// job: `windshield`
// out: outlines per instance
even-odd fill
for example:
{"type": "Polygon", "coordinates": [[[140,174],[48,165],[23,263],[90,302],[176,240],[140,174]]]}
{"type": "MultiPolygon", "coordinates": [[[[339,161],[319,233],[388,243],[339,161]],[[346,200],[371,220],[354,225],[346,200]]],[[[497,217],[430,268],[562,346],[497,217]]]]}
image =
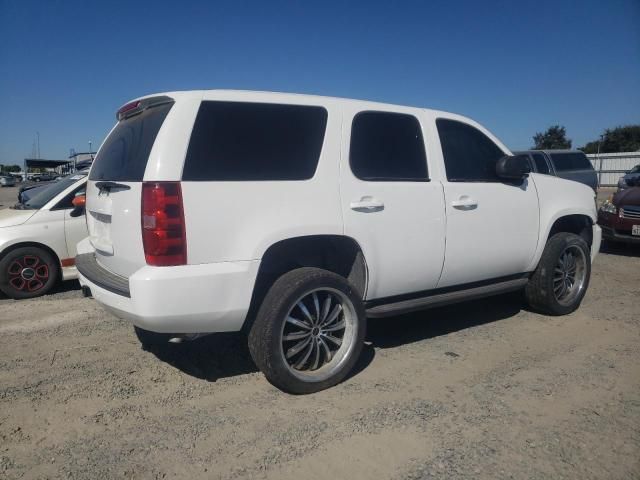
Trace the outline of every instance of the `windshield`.
{"type": "Polygon", "coordinates": [[[25,208],[30,209],[39,209],[41,208],[56,196],[79,180],[85,177],[87,173],[77,173],[65,177],[59,181],[51,184],[45,187],[32,198],[27,201],[24,205],[25,208]]]}

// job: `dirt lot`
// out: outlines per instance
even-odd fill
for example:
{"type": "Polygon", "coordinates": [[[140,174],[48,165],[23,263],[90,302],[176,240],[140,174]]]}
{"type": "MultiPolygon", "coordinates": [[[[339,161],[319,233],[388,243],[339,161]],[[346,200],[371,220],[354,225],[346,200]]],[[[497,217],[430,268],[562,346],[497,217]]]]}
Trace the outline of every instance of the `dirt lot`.
{"type": "Polygon", "coordinates": [[[310,396],[294,397],[272,388],[256,370],[240,335],[217,335],[151,352],[141,351],[130,326],[106,313],[92,300],[82,298],[74,282],[46,298],[18,302],[0,298],[0,478],[258,478],[277,479],[322,478],[380,479],[477,478],[638,478],[640,474],[640,316],[637,309],[640,290],[640,251],[624,247],[597,257],[591,287],[580,311],[567,317],[549,318],[523,310],[516,294],[384,320],[370,321],[367,347],[354,375],[336,388],[310,396]]]}
{"type": "Polygon", "coordinates": [[[242,336],[218,335],[149,352],[141,350],[129,325],[104,312],[94,301],[82,298],[75,281],[42,299],[17,302],[0,297],[0,478],[255,478],[278,479],[320,478],[383,479],[478,478],[640,478],[640,248],[610,249],[596,259],[591,286],[581,310],[567,317],[546,317],[523,310],[516,294],[389,319],[370,321],[367,345],[354,375],[333,389],[306,397],[287,396],[269,385],[252,364],[242,336]]]}

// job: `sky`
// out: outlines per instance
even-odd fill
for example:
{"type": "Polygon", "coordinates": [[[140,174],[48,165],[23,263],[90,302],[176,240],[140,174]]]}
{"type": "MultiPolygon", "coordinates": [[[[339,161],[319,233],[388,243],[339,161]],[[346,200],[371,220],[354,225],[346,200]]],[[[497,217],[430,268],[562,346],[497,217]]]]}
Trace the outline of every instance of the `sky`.
{"type": "Polygon", "coordinates": [[[259,1],[62,1],[0,0],[0,164],[19,164],[34,153],[34,143],[39,132],[41,158],[65,159],[72,148],[80,152],[99,146],[115,122],[115,110],[134,97],[163,91],[224,88],[294,92],[372,100],[462,113],[480,122],[513,150],[530,148],[533,135],[556,123],[565,126],[575,148],[598,138],[605,128],[640,122],[640,0],[438,1],[363,1],[359,2],[259,1]]]}

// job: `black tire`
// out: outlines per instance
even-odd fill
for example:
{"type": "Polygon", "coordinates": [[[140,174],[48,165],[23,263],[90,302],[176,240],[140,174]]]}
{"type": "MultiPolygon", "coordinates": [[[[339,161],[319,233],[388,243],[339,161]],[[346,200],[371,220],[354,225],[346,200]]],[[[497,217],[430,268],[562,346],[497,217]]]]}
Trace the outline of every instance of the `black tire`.
{"type": "MultiPolygon", "coordinates": [[[[254,361],[270,383],[283,391],[294,394],[309,394],[334,386],[343,380],[353,368],[360,355],[366,332],[366,315],[362,300],[356,289],[343,277],[322,269],[305,267],[288,272],[277,279],[268,291],[258,311],[255,321],[252,325],[248,336],[249,350],[254,361]],[[333,322],[343,323],[349,321],[348,342],[344,342],[332,355],[328,355],[321,360],[327,363],[316,370],[312,367],[308,371],[312,375],[318,375],[318,378],[304,378],[305,372],[296,369],[287,363],[282,342],[286,319],[291,314],[298,301],[315,292],[319,295],[332,295],[344,302],[339,310],[341,319],[333,322]],[[325,378],[319,378],[323,375],[330,375],[325,378]],[[325,367],[324,373],[318,373],[325,367]]],[[[321,330],[314,333],[311,343],[315,341],[317,350],[324,353],[319,343],[330,344],[317,338],[323,335],[321,330]]],[[[320,324],[320,310],[314,319],[320,324]]],[[[344,330],[343,339],[347,338],[347,330],[344,330]]]]}
{"type": "Polygon", "coordinates": [[[583,238],[571,233],[561,232],[554,235],[548,240],[538,265],[525,289],[526,300],[531,308],[545,314],[554,315],[565,315],[571,313],[577,309],[585,295],[589,284],[591,270],[590,253],[589,247],[583,238]],[[561,256],[568,249],[574,251],[581,250],[584,256],[584,278],[581,288],[575,293],[573,297],[565,301],[559,301],[554,290],[554,275],[561,256]]]}
{"type": "Polygon", "coordinates": [[[24,299],[37,297],[46,294],[58,281],[60,277],[60,269],[58,261],[50,252],[38,247],[29,246],[16,248],[4,255],[0,261],[0,290],[6,295],[14,299],[24,299]]]}

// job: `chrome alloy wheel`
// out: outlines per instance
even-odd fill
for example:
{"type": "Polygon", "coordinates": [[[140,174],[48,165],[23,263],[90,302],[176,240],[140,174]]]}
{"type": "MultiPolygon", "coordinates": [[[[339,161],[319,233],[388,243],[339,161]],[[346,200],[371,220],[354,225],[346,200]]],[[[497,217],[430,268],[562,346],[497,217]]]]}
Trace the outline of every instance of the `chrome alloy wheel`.
{"type": "Polygon", "coordinates": [[[321,288],[307,292],[298,299],[289,310],[281,332],[281,352],[285,363],[291,373],[302,380],[313,381],[325,380],[338,371],[355,346],[357,323],[356,310],[350,299],[341,291],[329,288],[321,288]]]}
{"type": "Polygon", "coordinates": [[[554,269],[553,280],[553,289],[556,300],[562,305],[568,305],[572,304],[582,291],[585,284],[587,267],[586,266],[587,259],[584,250],[574,244],[565,248],[560,255],[557,263],[554,269]]]}

